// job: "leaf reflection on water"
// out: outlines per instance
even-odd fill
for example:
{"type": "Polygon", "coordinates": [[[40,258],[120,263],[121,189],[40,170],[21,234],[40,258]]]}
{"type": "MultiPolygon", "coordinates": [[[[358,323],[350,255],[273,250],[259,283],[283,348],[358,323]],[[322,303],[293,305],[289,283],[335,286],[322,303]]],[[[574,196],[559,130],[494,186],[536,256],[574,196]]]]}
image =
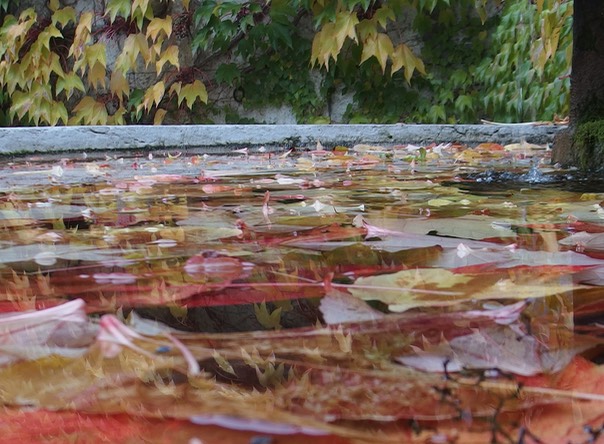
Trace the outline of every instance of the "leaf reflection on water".
{"type": "MultiPolygon", "coordinates": [[[[7,418],[26,414],[19,407],[78,412],[94,424],[96,413],[110,414],[127,430],[121,414],[147,421],[184,421],[195,439],[212,439],[211,425],[226,428],[223,442],[252,439],[256,434],[324,437],[330,442],[437,442],[510,442],[512,436],[530,436],[543,442],[588,442],[604,417],[604,398],[601,349],[604,304],[599,303],[604,265],[602,192],[583,181],[578,187],[563,178],[569,173],[544,167],[548,151],[524,144],[522,150],[486,143],[474,148],[456,145],[375,147],[368,145],[278,156],[247,149],[229,157],[169,155],[75,159],[44,157],[18,159],[0,168],[0,311],[0,395],[7,418]]],[[[9,425],[0,427],[7,439],[21,439],[23,431],[9,425]]],[[[39,414],[40,434],[52,432],[39,414]]],[[[135,429],[148,442],[166,442],[135,429]]]]}

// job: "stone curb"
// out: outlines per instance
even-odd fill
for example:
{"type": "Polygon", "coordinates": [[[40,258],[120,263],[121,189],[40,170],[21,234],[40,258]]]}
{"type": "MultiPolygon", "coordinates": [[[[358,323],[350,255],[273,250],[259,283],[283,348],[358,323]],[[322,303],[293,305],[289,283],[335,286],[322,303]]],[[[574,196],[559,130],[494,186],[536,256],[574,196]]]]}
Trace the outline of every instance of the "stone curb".
{"type": "Polygon", "coordinates": [[[483,142],[510,143],[523,141],[539,144],[551,143],[557,133],[566,127],[557,125],[509,124],[461,125],[342,125],[200,125],[158,126],[93,126],[4,128],[0,129],[0,155],[4,155],[99,150],[165,149],[176,150],[201,149],[211,154],[223,154],[238,148],[264,146],[272,151],[297,147],[314,147],[319,140],[324,146],[349,145],[360,143],[389,145],[402,144],[426,145],[432,143],[454,142],[471,145],[483,142]]]}

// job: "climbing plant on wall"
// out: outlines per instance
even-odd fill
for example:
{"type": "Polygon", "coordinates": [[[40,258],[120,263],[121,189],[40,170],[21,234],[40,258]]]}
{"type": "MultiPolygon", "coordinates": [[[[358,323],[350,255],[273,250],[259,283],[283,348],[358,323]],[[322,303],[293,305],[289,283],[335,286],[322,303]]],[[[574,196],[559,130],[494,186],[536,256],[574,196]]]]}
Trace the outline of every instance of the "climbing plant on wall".
{"type": "Polygon", "coordinates": [[[179,48],[172,38],[173,25],[172,16],[156,16],[150,0],[109,0],[101,17],[97,17],[91,10],[78,15],[73,7],[60,7],[59,0],[50,0],[46,16],[30,7],[16,16],[7,16],[0,31],[0,82],[10,98],[9,119],[27,124],[122,124],[141,120],[144,116],[159,124],[167,112],[165,106],[173,101],[190,109],[198,101],[207,102],[207,90],[202,82],[180,69],[179,48]],[[127,78],[130,74],[151,67],[157,78],[144,90],[132,89],[127,78]],[[107,54],[109,45],[120,48],[113,65],[108,65],[107,54]]]}
{"type": "MultiPolygon", "coordinates": [[[[568,97],[568,81],[564,76],[570,64],[572,2],[566,0],[508,1],[500,14],[493,14],[492,5],[501,3],[495,0],[246,0],[100,0],[94,5],[101,10],[78,13],[72,6],[63,7],[59,0],[48,0],[45,10],[30,8],[5,17],[0,32],[0,105],[4,111],[2,124],[85,124],[163,123],[165,116],[180,112],[192,117],[187,121],[211,121],[213,113],[222,113],[228,121],[243,121],[230,107],[239,101],[247,107],[288,105],[301,123],[329,121],[330,96],[347,93],[354,99],[344,117],[351,122],[394,122],[398,121],[435,122],[475,121],[483,117],[499,120],[546,118],[566,112],[568,97]],[[421,39],[410,45],[407,28],[421,39]]],[[[10,0],[0,0],[0,11],[7,10],[10,0]]]]}

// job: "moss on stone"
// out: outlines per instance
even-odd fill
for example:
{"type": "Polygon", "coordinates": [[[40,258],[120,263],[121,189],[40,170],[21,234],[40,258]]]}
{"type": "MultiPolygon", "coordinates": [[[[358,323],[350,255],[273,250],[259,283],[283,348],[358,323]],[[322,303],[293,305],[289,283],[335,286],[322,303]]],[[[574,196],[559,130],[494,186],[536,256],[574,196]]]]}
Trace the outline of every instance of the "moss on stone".
{"type": "Polygon", "coordinates": [[[585,121],[577,125],[574,137],[573,147],[577,157],[578,166],[583,169],[594,169],[594,167],[601,167],[604,163],[604,117],[596,120],[585,121]]]}

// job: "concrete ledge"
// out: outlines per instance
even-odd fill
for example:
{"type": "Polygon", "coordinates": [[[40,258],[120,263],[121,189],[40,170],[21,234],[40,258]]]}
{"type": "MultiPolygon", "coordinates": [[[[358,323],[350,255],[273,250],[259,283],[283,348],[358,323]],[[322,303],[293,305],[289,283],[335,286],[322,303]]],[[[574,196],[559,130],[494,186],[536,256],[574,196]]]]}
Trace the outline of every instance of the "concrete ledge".
{"type": "Polygon", "coordinates": [[[234,148],[266,146],[268,150],[276,150],[294,147],[313,147],[319,140],[324,146],[345,145],[361,143],[389,145],[400,144],[422,144],[456,142],[471,145],[483,142],[512,143],[524,140],[530,143],[544,144],[552,142],[555,136],[565,126],[520,124],[484,125],[414,125],[396,124],[392,125],[204,125],[170,126],[94,126],[6,128],[0,129],[0,155],[36,153],[53,153],[73,151],[98,150],[164,149],[181,150],[196,148],[204,149],[209,153],[227,153],[234,148]]]}

